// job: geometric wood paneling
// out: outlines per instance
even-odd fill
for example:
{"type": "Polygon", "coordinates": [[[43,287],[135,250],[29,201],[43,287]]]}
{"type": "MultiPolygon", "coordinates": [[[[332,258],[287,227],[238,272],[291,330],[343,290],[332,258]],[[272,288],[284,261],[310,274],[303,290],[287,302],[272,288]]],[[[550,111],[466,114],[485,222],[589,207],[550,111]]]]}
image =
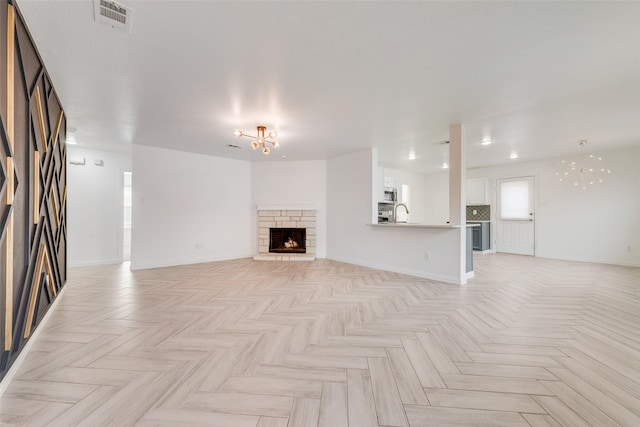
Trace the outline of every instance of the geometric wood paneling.
{"type": "Polygon", "coordinates": [[[0,363],[1,380],[66,282],[66,146],[62,142],[66,137],[66,120],[59,100],[31,37],[18,10],[11,1],[0,0],[0,14],[1,30],[0,73],[2,77],[0,167],[0,324],[0,339],[2,354],[0,363]]]}

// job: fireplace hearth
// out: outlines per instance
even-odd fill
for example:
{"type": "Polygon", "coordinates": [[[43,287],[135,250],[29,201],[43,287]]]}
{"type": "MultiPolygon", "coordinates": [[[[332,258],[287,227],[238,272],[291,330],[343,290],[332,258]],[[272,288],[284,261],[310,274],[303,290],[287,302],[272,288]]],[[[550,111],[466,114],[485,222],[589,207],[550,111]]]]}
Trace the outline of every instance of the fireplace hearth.
{"type": "Polygon", "coordinates": [[[269,233],[269,253],[306,253],[306,228],[270,228],[269,233]]]}

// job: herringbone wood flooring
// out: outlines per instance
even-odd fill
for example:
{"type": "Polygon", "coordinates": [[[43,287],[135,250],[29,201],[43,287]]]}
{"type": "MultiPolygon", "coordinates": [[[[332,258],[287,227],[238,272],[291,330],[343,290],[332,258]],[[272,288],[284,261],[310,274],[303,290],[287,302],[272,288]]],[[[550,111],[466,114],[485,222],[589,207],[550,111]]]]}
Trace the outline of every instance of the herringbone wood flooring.
{"type": "Polygon", "coordinates": [[[110,426],[185,425],[274,427],[297,426],[558,426],[640,426],[640,269],[557,261],[506,255],[476,256],[476,278],[464,287],[325,260],[308,263],[255,262],[249,259],[131,272],[121,265],[71,270],[67,291],[0,402],[0,420],[3,424],[110,426]]]}

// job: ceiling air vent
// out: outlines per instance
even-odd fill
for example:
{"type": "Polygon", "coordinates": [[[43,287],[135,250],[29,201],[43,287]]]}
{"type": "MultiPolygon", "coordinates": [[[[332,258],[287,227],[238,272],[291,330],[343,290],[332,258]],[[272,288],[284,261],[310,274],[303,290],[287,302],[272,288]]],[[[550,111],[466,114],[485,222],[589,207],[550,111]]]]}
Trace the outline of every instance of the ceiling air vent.
{"type": "Polygon", "coordinates": [[[131,33],[132,9],[114,1],[106,0],[94,0],[94,17],[97,22],[107,25],[115,29],[131,33]]]}

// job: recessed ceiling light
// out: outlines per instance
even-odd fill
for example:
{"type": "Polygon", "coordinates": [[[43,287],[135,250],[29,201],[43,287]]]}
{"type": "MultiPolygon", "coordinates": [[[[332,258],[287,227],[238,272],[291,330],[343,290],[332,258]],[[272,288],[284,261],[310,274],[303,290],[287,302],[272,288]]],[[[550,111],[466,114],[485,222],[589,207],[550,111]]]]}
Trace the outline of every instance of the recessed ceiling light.
{"type": "Polygon", "coordinates": [[[67,145],[77,145],[77,142],[75,140],[71,140],[67,139],[66,142],[67,145]]]}
{"type": "Polygon", "coordinates": [[[449,168],[449,164],[447,162],[443,162],[442,167],[443,169],[447,169],[449,168]]]}
{"type": "Polygon", "coordinates": [[[281,157],[282,159],[286,159],[288,157],[286,155],[282,155],[281,157]]]}
{"type": "Polygon", "coordinates": [[[414,160],[416,159],[416,155],[414,151],[410,151],[408,157],[409,160],[414,160]]]}
{"type": "Polygon", "coordinates": [[[484,138],[481,143],[481,145],[490,145],[492,142],[492,140],[488,138],[484,138]]]}
{"type": "Polygon", "coordinates": [[[517,151],[513,150],[512,150],[510,154],[510,159],[517,159],[519,157],[517,151]]]}

